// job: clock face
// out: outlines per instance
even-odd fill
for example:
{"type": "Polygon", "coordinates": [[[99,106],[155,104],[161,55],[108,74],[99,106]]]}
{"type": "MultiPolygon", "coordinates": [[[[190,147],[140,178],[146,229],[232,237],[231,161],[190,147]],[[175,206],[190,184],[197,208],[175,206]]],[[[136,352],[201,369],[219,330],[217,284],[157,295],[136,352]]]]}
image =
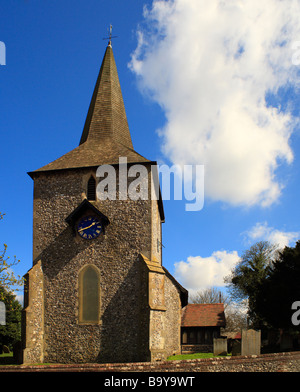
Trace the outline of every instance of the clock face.
{"type": "Polygon", "coordinates": [[[80,221],[77,227],[77,231],[80,236],[85,239],[93,239],[99,236],[102,230],[102,226],[101,223],[98,218],[97,218],[93,216],[87,216],[80,220],[80,221]]]}

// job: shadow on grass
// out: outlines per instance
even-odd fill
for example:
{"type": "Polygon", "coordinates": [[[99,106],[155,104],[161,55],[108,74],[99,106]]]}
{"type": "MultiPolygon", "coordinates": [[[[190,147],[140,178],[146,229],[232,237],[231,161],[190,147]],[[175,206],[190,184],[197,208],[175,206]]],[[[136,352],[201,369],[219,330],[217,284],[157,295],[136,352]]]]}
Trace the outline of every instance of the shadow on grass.
{"type": "Polygon", "coordinates": [[[0,366],[5,365],[14,365],[18,364],[14,361],[13,354],[14,353],[11,353],[7,354],[1,354],[0,357],[0,366]]]}

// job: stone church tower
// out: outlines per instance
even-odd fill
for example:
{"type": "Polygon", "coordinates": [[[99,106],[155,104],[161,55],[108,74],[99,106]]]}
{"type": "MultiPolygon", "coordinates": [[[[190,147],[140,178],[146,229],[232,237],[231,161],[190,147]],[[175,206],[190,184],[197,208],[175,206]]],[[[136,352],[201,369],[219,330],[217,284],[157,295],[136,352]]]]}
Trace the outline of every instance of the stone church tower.
{"type": "Polygon", "coordinates": [[[29,174],[34,181],[33,232],[33,266],[25,276],[24,301],[22,334],[24,363],[58,362],[63,363],[153,361],[180,352],[180,336],[181,308],[187,304],[187,292],[162,265],[161,224],[165,221],[162,200],[151,200],[151,185],[154,177],[151,167],[156,164],[137,153],[133,148],[112,48],[110,41],[104,56],[87,115],[79,146],[51,163],[29,174]],[[145,168],[147,174],[140,186],[146,189],[148,196],[137,200],[121,197],[118,179],[121,170],[120,157],[127,162],[127,169],[137,164],[145,168]],[[97,174],[97,168],[102,165],[110,165],[116,171],[116,199],[102,198],[97,187],[101,179],[97,174]]]}

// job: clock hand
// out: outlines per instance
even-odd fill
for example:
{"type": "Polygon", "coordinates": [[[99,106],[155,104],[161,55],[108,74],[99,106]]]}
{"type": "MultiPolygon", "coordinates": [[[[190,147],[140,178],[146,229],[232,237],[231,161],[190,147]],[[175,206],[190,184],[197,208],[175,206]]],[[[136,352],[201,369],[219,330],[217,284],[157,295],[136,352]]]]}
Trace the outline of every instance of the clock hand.
{"type": "Polygon", "coordinates": [[[78,230],[78,232],[88,229],[97,223],[98,222],[94,222],[89,226],[85,227],[78,230]]]}

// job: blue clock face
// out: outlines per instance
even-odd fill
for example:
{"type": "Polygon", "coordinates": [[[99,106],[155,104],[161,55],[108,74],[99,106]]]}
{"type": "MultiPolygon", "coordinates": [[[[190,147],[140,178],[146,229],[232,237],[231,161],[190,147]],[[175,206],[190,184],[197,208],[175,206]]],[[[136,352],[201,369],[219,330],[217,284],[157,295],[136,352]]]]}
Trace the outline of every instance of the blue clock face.
{"type": "Polygon", "coordinates": [[[80,220],[80,221],[77,227],[77,231],[80,236],[85,239],[93,239],[99,236],[102,230],[102,226],[100,220],[93,216],[87,216],[80,220]]]}

